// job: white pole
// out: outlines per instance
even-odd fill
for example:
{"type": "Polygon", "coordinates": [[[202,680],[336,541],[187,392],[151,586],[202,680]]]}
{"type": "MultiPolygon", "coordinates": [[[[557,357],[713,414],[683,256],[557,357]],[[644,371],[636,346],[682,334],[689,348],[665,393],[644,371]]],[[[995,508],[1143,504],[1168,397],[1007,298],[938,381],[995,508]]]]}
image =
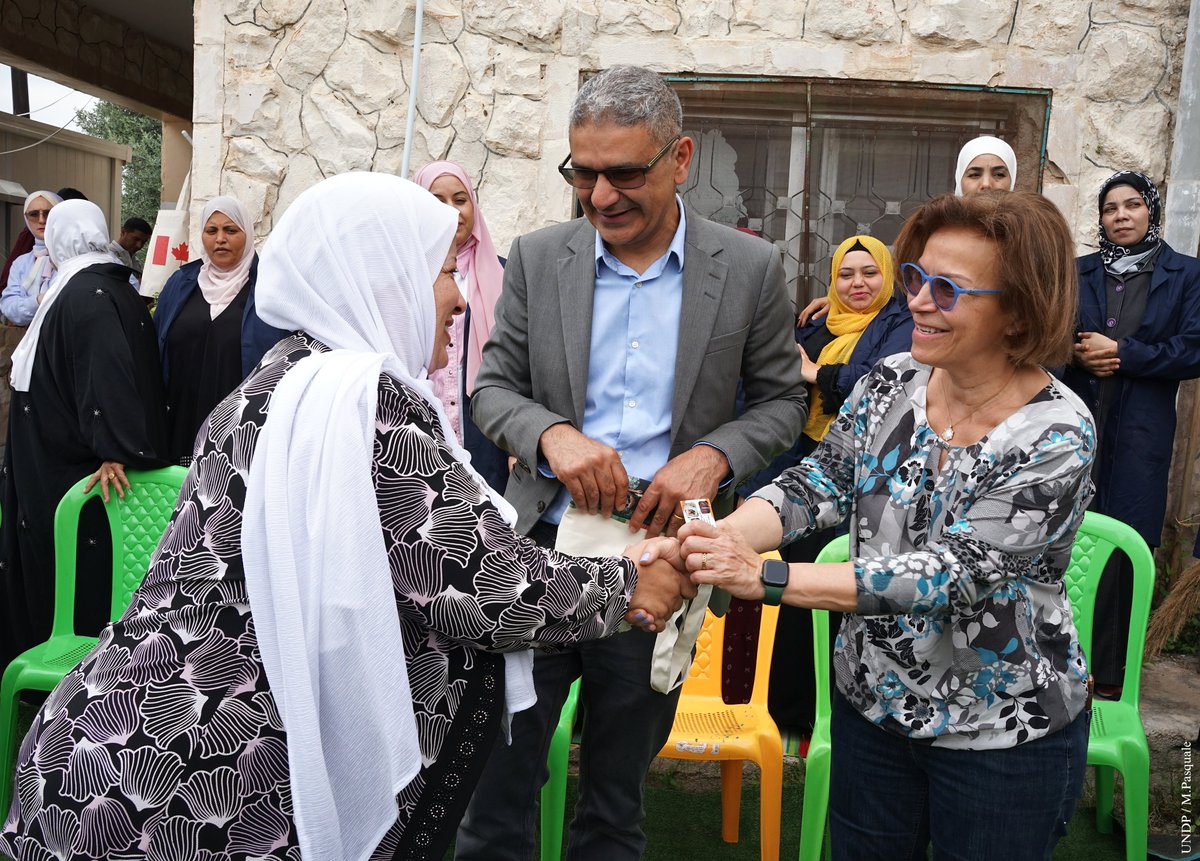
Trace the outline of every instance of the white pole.
{"type": "Polygon", "coordinates": [[[409,166],[416,111],[416,102],[420,76],[420,57],[422,42],[422,35],[424,4],[424,0],[416,0],[412,72],[409,84],[409,97],[401,172],[403,178],[409,178],[409,166]]]}

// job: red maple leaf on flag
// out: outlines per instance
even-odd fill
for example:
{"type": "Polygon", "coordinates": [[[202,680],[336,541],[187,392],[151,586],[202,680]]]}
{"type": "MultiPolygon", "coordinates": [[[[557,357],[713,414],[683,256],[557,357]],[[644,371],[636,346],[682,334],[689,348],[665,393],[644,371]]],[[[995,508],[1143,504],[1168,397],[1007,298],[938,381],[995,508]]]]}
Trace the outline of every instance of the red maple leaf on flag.
{"type": "Polygon", "coordinates": [[[174,258],[182,263],[188,262],[189,254],[188,244],[184,242],[170,250],[174,258]]]}

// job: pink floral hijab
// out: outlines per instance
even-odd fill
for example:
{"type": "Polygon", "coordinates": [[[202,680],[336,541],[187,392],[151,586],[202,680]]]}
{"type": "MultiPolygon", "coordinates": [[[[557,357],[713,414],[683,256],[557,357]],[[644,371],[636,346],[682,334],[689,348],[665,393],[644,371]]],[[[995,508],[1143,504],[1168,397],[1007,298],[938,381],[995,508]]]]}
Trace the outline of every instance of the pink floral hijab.
{"type": "Polygon", "coordinates": [[[427,190],[442,175],[451,175],[460,181],[470,197],[474,210],[474,226],[470,235],[457,252],[457,268],[466,278],[468,283],[467,296],[470,312],[469,352],[466,364],[466,392],[472,393],[482,358],[482,351],[494,325],[495,306],[501,293],[503,281],[503,271],[470,179],[461,165],[448,161],[436,161],[425,166],[415,174],[413,181],[427,190]]]}

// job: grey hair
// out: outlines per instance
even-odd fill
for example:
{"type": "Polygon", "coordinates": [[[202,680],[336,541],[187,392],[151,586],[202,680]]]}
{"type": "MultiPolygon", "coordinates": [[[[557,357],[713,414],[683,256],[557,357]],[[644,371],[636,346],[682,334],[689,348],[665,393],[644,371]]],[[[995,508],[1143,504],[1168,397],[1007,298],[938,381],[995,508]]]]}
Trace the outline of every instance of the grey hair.
{"type": "Polygon", "coordinates": [[[592,77],[581,87],[572,106],[569,126],[573,129],[584,124],[612,123],[623,127],[644,126],[655,141],[664,144],[682,134],[683,120],[682,108],[678,96],[659,74],[645,68],[631,65],[617,65],[603,71],[592,77]]]}

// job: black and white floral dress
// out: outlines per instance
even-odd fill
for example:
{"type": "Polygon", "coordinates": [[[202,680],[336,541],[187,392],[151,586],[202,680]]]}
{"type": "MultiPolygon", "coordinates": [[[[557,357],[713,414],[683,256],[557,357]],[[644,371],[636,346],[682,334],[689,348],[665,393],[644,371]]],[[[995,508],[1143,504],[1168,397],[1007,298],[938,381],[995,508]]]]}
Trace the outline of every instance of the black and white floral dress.
{"type": "Polygon", "coordinates": [[[924,407],[930,370],[906,353],[886,358],[857,384],[817,451],[756,494],[776,506],[787,541],[839,522],[849,513],[851,553],[857,584],[858,612],[845,615],[834,655],[838,690],[863,716],[894,733],[940,746],[975,749],[1008,748],[1067,727],[1085,706],[1087,672],[1063,581],[1074,538],[1092,494],[1090,467],[1096,447],[1092,416],[1073,392],[1054,378],[1026,404],[972,446],[950,447],[929,425],[924,407]]]}
{"type": "MultiPolygon", "coordinates": [[[[0,836],[0,851],[20,861],[51,859],[162,859],[166,861],[234,861],[238,859],[296,860],[300,856],[290,803],[287,741],[257,649],[252,612],[247,602],[240,548],[245,479],[276,383],[291,366],[323,345],[301,334],[282,340],[248,379],[213,411],[197,442],[197,450],[168,530],[127,613],[102,633],[98,647],[50,694],[19,750],[14,800],[0,836]]],[[[435,416],[419,396],[384,375],[380,380],[376,428],[374,479],[391,568],[424,767],[398,799],[398,820],[372,857],[440,858],[496,732],[503,705],[503,657],[495,652],[595,638],[615,630],[637,579],[631,562],[617,559],[575,559],[540,548],[512,531],[442,442],[435,416]]]]}

